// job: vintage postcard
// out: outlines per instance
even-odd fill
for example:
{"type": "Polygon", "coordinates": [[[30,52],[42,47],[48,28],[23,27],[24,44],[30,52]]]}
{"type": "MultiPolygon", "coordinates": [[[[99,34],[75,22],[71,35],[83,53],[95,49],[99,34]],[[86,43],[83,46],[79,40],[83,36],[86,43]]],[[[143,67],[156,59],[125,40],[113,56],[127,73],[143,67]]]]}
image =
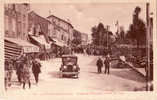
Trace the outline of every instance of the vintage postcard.
{"type": "Polygon", "coordinates": [[[156,1],[152,0],[148,1],[144,0],[138,0],[128,1],[120,0],[116,1],[102,0],[98,1],[84,0],[78,1],[74,0],[52,1],[51,0],[41,1],[34,0],[30,1],[29,0],[21,1],[16,0],[12,1],[3,0],[0,9],[1,14],[0,18],[1,22],[0,30],[1,34],[1,62],[0,71],[1,75],[0,80],[1,84],[2,100],[26,100],[43,99],[56,100],[65,99],[80,100],[84,99],[95,100],[105,99],[110,100],[137,100],[141,99],[148,100],[155,100],[156,88],[156,82],[155,53],[156,45],[154,44],[156,40],[156,1]]]}

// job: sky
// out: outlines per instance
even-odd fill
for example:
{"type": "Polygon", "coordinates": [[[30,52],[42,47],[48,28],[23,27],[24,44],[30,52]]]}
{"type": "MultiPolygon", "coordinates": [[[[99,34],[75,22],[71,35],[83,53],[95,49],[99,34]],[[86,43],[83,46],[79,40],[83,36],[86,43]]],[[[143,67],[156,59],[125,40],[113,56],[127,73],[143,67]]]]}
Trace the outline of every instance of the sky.
{"type": "Polygon", "coordinates": [[[144,20],[145,22],[146,18],[146,4],[144,3],[108,3],[98,4],[94,3],[84,4],[83,3],[77,4],[56,4],[52,3],[54,4],[31,4],[31,9],[41,16],[46,18],[47,17],[52,14],[56,16],[65,20],[70,20],[70,22],[74,27],[76,29],[79,31],[90,35],[91,33],[91,27],[92,27],[99,24],[100,22],[104,24],[104,26],[109,25],[110,27],[110,29],[113,33],[116,32],[117,28],[116,29],[115,25],[118,20],[120,26],[123,26],[125,31],[127,31],[129,26],[132,22],[132,17],[134,10],[136,6],[139,6],[142,10],[140,14],[140,18],[144,20]]]}

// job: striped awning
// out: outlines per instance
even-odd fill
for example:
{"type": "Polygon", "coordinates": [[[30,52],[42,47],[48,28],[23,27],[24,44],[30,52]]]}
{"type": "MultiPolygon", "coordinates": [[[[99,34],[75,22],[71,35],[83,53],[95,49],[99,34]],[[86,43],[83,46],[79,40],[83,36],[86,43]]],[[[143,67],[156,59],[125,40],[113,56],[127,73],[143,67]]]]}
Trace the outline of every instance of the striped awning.
{"type": "Polygon", "coordinates": [[[22,52],[27,53],[35,52],[39,52],[39,48],[36,46],[24,40],[11,38],[5,38],[4,43],[5,58],[6,59],[8,59],[12,57],[16,57],[20,56],[20,55],[22,52]]]}
{"type": "Polygon", "coordinates": [[[8,42],[10,41],[5,40],[4,43],[4,50],[5,56],[5,60],[10,58],[13,57],[17,57],[21,54],[22,50],[22,47],[14,43],[8,42]]]}
{"type": "Polygon", "coordinates": [[[65,43],[61,42],[56,39],[52,39],[54,40],[56,45],[61,46],[59,47],[67,46],[65,43]]]}
{"type": "Polygon", "coordinates": [[[51,48],[51,44],[46,42],[46,40],[44,36],[42,35],[38,36],[39,37],[35,36],[31,36],[31,38],[32,38],[39,43],[43,45],[45,45],[46,50],[47,49],[50,49],[51,48]]]}

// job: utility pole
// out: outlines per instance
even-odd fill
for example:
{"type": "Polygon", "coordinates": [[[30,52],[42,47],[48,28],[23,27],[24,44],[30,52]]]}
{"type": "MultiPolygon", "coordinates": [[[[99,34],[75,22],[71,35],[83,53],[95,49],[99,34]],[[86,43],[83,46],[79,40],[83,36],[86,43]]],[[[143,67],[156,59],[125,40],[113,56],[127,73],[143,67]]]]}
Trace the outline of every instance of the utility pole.
{"type": "Polygon", "coordinates": [[[108,44],[109,38],[108,40],[109,35],[108,37],[109,29],[110,26],[109,25],[105,26],[107,27],[107,51],[109,48],[108,49],[109,42],[108,44]]]}
{"type": "Polygon", "coordinates": [[[149,7],[149,3],[146,3],[146,14],[147,28],[147,33],[146,40],[147,38],[146,43],[147,41],[146,45],[147,57],[147,65],[146,68],[147,66],[146,70],[147,68],[146,73],[146,91],[150,91],[150,15],[149,17],[150,12],[149,9],[150,11],[149,7]]]}

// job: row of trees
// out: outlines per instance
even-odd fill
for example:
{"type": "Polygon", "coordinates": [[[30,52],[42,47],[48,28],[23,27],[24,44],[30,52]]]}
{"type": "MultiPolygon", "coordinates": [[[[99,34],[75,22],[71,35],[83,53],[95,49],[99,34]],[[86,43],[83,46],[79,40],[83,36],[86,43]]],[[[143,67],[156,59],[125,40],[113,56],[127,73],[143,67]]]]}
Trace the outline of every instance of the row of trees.
{"type": "Polygon", "coordinates": [[[141,8],[140,7],[136,7],[134,11],[132,25],[131,23],[128,32],[127,30],[126,38],[128,38],[134,41],[136,41],[137,45],[138,48],[139,46],[140,45],[146,45],[146,35],[147,31],[146,33],[146,27],[145,22],[141,19],[139,17],[140,11],[141,13],[141,8]]]}
{"type": "MultiPolygon", "coordinates": [[[[139,15],[141,11],[141,8],[140,7],[136,7],[133,13],[133,19],[132,24],[130,24],[129,30],[125,32],[123,27],[120,27],[119,32],[117,30],[116,35],[117,35],[116,37],[116,41],[121,40],[124,42],[122,43],[127,43],[128,40],[132,41],[131,42],[135,41],[137,45],[138,48],[140,44],[141,45],[145,45],[146,41],[146,26],[143,20],[139,18],[139,15]]],[[[111,31],[109,31],[107,27],[105,28],[103,24],[104,23],[99,23],[98,26],[95,26],[91,28],[92,34],[92,38],[93,42],[92,44],[99,46],[103,46],[112,45],[110,44],[115,43],[114,39],[112,38],[113,34],[111,31]]]]}

